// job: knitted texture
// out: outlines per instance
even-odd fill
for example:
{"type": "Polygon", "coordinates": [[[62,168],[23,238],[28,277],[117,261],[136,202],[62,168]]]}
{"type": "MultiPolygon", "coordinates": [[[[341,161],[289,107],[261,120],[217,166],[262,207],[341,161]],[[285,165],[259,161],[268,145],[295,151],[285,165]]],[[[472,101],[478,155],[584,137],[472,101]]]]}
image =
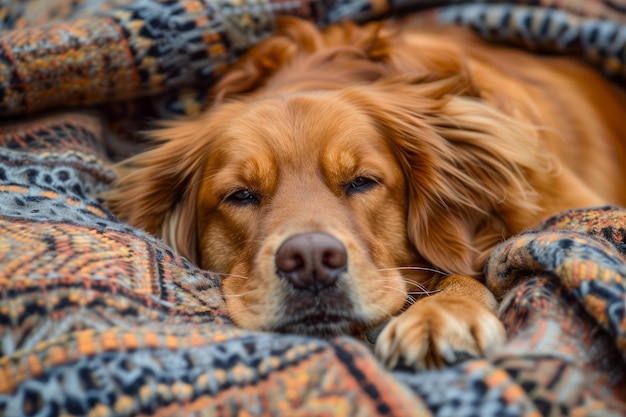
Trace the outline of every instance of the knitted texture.
{"type": "Polygon", "coordinates": [[[131,139],[145,117],[196,113],[206,105],[208,88],[237,56],[271,32],[276,14],[293,14],[324,24],[349,17],[365,20],[388,13],[436,4],[447,7],[422,12],[418,17],[470,25],[487,37],[544,52],[579,54],[613,78],[624,76],[624,1],[521,1],[504,5],[410,0],[387,2],[360,0],[234,2],[201,0],[33,0],[20,2],[0,0],[0,115],[0,416],[30,415],[401,416],[486,416],[625,415],[626,341],[626,210],[610,207],[566,212],[498,246],[484,267],[488,285],[502,301],[500,315],[510,336],[504,349],[492,358],[468,360],[441,370],[415,373],[384,370],[364,343],[347,337],[328,340],[245,331],[232,325],[226,313],[218,276],[195,266],[154,237],[117,220],[95,196],[114,180],[110,159],[117,134],[131,139]]]}

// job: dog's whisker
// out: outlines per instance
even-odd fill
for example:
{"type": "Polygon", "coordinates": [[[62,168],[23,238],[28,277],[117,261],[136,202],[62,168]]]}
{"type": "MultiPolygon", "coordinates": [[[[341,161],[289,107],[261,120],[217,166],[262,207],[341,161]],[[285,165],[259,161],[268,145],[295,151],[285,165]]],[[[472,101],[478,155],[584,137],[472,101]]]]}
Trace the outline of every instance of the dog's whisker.
{"type": "Polygon", "coordinates": [[[441,292],[441,290],[434,290],[430,291],[423,291],[407,292],[407,294],[414,295],[429,295],[429,296],[436,293],[441,292]]]}
{"type": "MultiPolygon", "coordinates": [[[[401,292],[402,294],[407,296],[412,299],[411,305],[417,300],[411,296],[416,294],[423,295],[429,295],[432,293],[438,291],[432,291],[428,290],[425,286],[418,282],[411,280],[404,276],[400,277],[404,283],[408,287],[414,286],[418,288],[423,291],[406,291],[403,289],[398,288],[394,286],[388,285],[383,285],[383,288],[392,289],[397,292],[401,292]]],[[[385,282],[389,282],[390,278],[385,277],[385,282]]]]}
{"type": "Polygon", "coordinates": [[[407,291],[407,294],[416,295],[424,295],[429,296],[442,291],[439,289],[432,289],[434,290],[429,289],[424,285],[421,283],[409,280],[409,279],[404,278],[404,281],[407,286],[417,287],[419,291],[407,291]]]}
{"type": "Polygon", "coordinates": [[[380,271],[398,271],[409,270],[422,271],[431,272],[439,274],[446,276],[450,275],[449,273],[433,268],[428,267],[412,266],[405,266],[401,267],[397,267],[383,268],[377,270],[380,271]]]}
{"type": "Polygon", "coordinates": [[[402,276],[402,279],[405,285],[409,287],[416,287],[425,292],[428,292],[429,290],[423,283],[415,281],[410,279],[405,276],[402,276]]]}
{"type": "Polygon", "coordinates": [[[399,288],[387,285],[384,285],[383,288],[393,290],[400,293],[406,297],[406,301],[410,304],[412,305],[417,301],[411,294],[406,292],[399,288]]]}
{"type": "Polygon", "coordinates": [[[249,277],[240,275],[224,273],[213,273],[225,279],[227,278],[231,278],[246,279],[246,280],[250,278],[249,277]]]}
{"type": "Polygon", "coordinates": [[[417,281],[411,278],[407,275],[402,275],[401,278],[405,284],[410,285],[417,286],[426,291],[429,288],[433,288],[437,286],[441,281],[443,277],[435,276],[417,281]]]}
{"type": "Polygon", "coordinates": [[[258,292],[258,289],[253,289],[255,290],[252,290],[238,294],[222,294],[222,296],[224,299],[235,298],[245,297],[245,296],[258,292]]]}

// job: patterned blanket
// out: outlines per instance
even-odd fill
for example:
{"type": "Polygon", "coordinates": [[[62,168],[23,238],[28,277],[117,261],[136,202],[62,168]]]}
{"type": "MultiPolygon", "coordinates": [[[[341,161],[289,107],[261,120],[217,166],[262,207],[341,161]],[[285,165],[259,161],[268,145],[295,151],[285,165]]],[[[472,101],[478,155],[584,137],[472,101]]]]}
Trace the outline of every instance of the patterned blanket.
{"type": "Polygon", "coordinates": [[[197,268],[154,237],[120,222],[94,197],[112,182],[111,159],[134,151],[138,130],[153,118],[196,113],[206,104],[208,87],[238,55],[272,31],[276,14],[298,15],[324,25],[347,17],[363,20],[420,10],[419,18],[471,25],[487,37],[541,51],[581,55],[609,76],[624,79],[626,2],[617,0],[521,1],[498,4],[455,1],[393,0],[0,0],[0,416],[143,415],[252,416],[617,416],[626,414],[626,210],[609,207],[564,213],[501,245],[490,257],[485,270],[490,288],[503,300],[500,315],[508,330],[509,342],[494,358],[470,360],[441,370],[415,373],[384,370],[364,344],[351,338],[321,339],[243,331],[230,324],[215,275],[197,268]]]}

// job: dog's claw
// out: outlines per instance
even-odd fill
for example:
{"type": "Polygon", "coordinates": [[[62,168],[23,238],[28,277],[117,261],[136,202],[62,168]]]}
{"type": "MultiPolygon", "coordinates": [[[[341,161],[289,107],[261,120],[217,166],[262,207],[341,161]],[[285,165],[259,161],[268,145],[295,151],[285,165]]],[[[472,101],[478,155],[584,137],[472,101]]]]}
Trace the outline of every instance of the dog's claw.
{"type": "Polygon", "coordinates": [[[437,299],[433,298],[418,301],[404,313],[390,321],[377,338],[375,348],[376,354],[389,369],[397,368],[418,370],[436,368],[461,362],[473,357],[488,356],[504,344],[505,338],[505,330],[501,323],[493,313],[483,305],[471,300],[456,298],[437,299]]]}

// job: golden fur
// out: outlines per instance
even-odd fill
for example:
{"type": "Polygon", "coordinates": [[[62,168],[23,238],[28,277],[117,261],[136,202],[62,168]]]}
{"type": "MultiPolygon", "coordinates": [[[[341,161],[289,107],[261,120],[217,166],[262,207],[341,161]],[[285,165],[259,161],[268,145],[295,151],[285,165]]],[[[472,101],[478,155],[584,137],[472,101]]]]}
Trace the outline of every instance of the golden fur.
{"type": "Polygon", "coordinates": [[[197,119],[171,122],[151,134],[159,146],[132,159],[107,200],[115,213],[132,224],[160,236],[199,266],[223,274],[223,292],[233,321],[245,328],[319,335],[358,334],[403,311],[409,293],[423,287],[440,291],[420,300],[391,322],[379,337],[376,351],[389,365],[436,366],[455,360],[451,352],[487,353],[502,342],[505,333],[495,317],[496,300],[480,282],[480,272],[489,251],[506,238],[557,212],[571,208],[626,203],[625,149],[621,139],[626,112],[625,94],[587,65],[569,58],[542,57],[481,41],[470,30],[456,27],[399,28],[392,23],[360,26],[349,23],[332,26],[320,32],[310,24],[291,18],[282,18],[279,32],[247,53],[214,89],[216,103],[197,119]],[[337,282],[331,288],[296,290],[277,271],[277,253],[291,236],[313,233],[329,235],[344,246],[348,258],[337,282]]]}

